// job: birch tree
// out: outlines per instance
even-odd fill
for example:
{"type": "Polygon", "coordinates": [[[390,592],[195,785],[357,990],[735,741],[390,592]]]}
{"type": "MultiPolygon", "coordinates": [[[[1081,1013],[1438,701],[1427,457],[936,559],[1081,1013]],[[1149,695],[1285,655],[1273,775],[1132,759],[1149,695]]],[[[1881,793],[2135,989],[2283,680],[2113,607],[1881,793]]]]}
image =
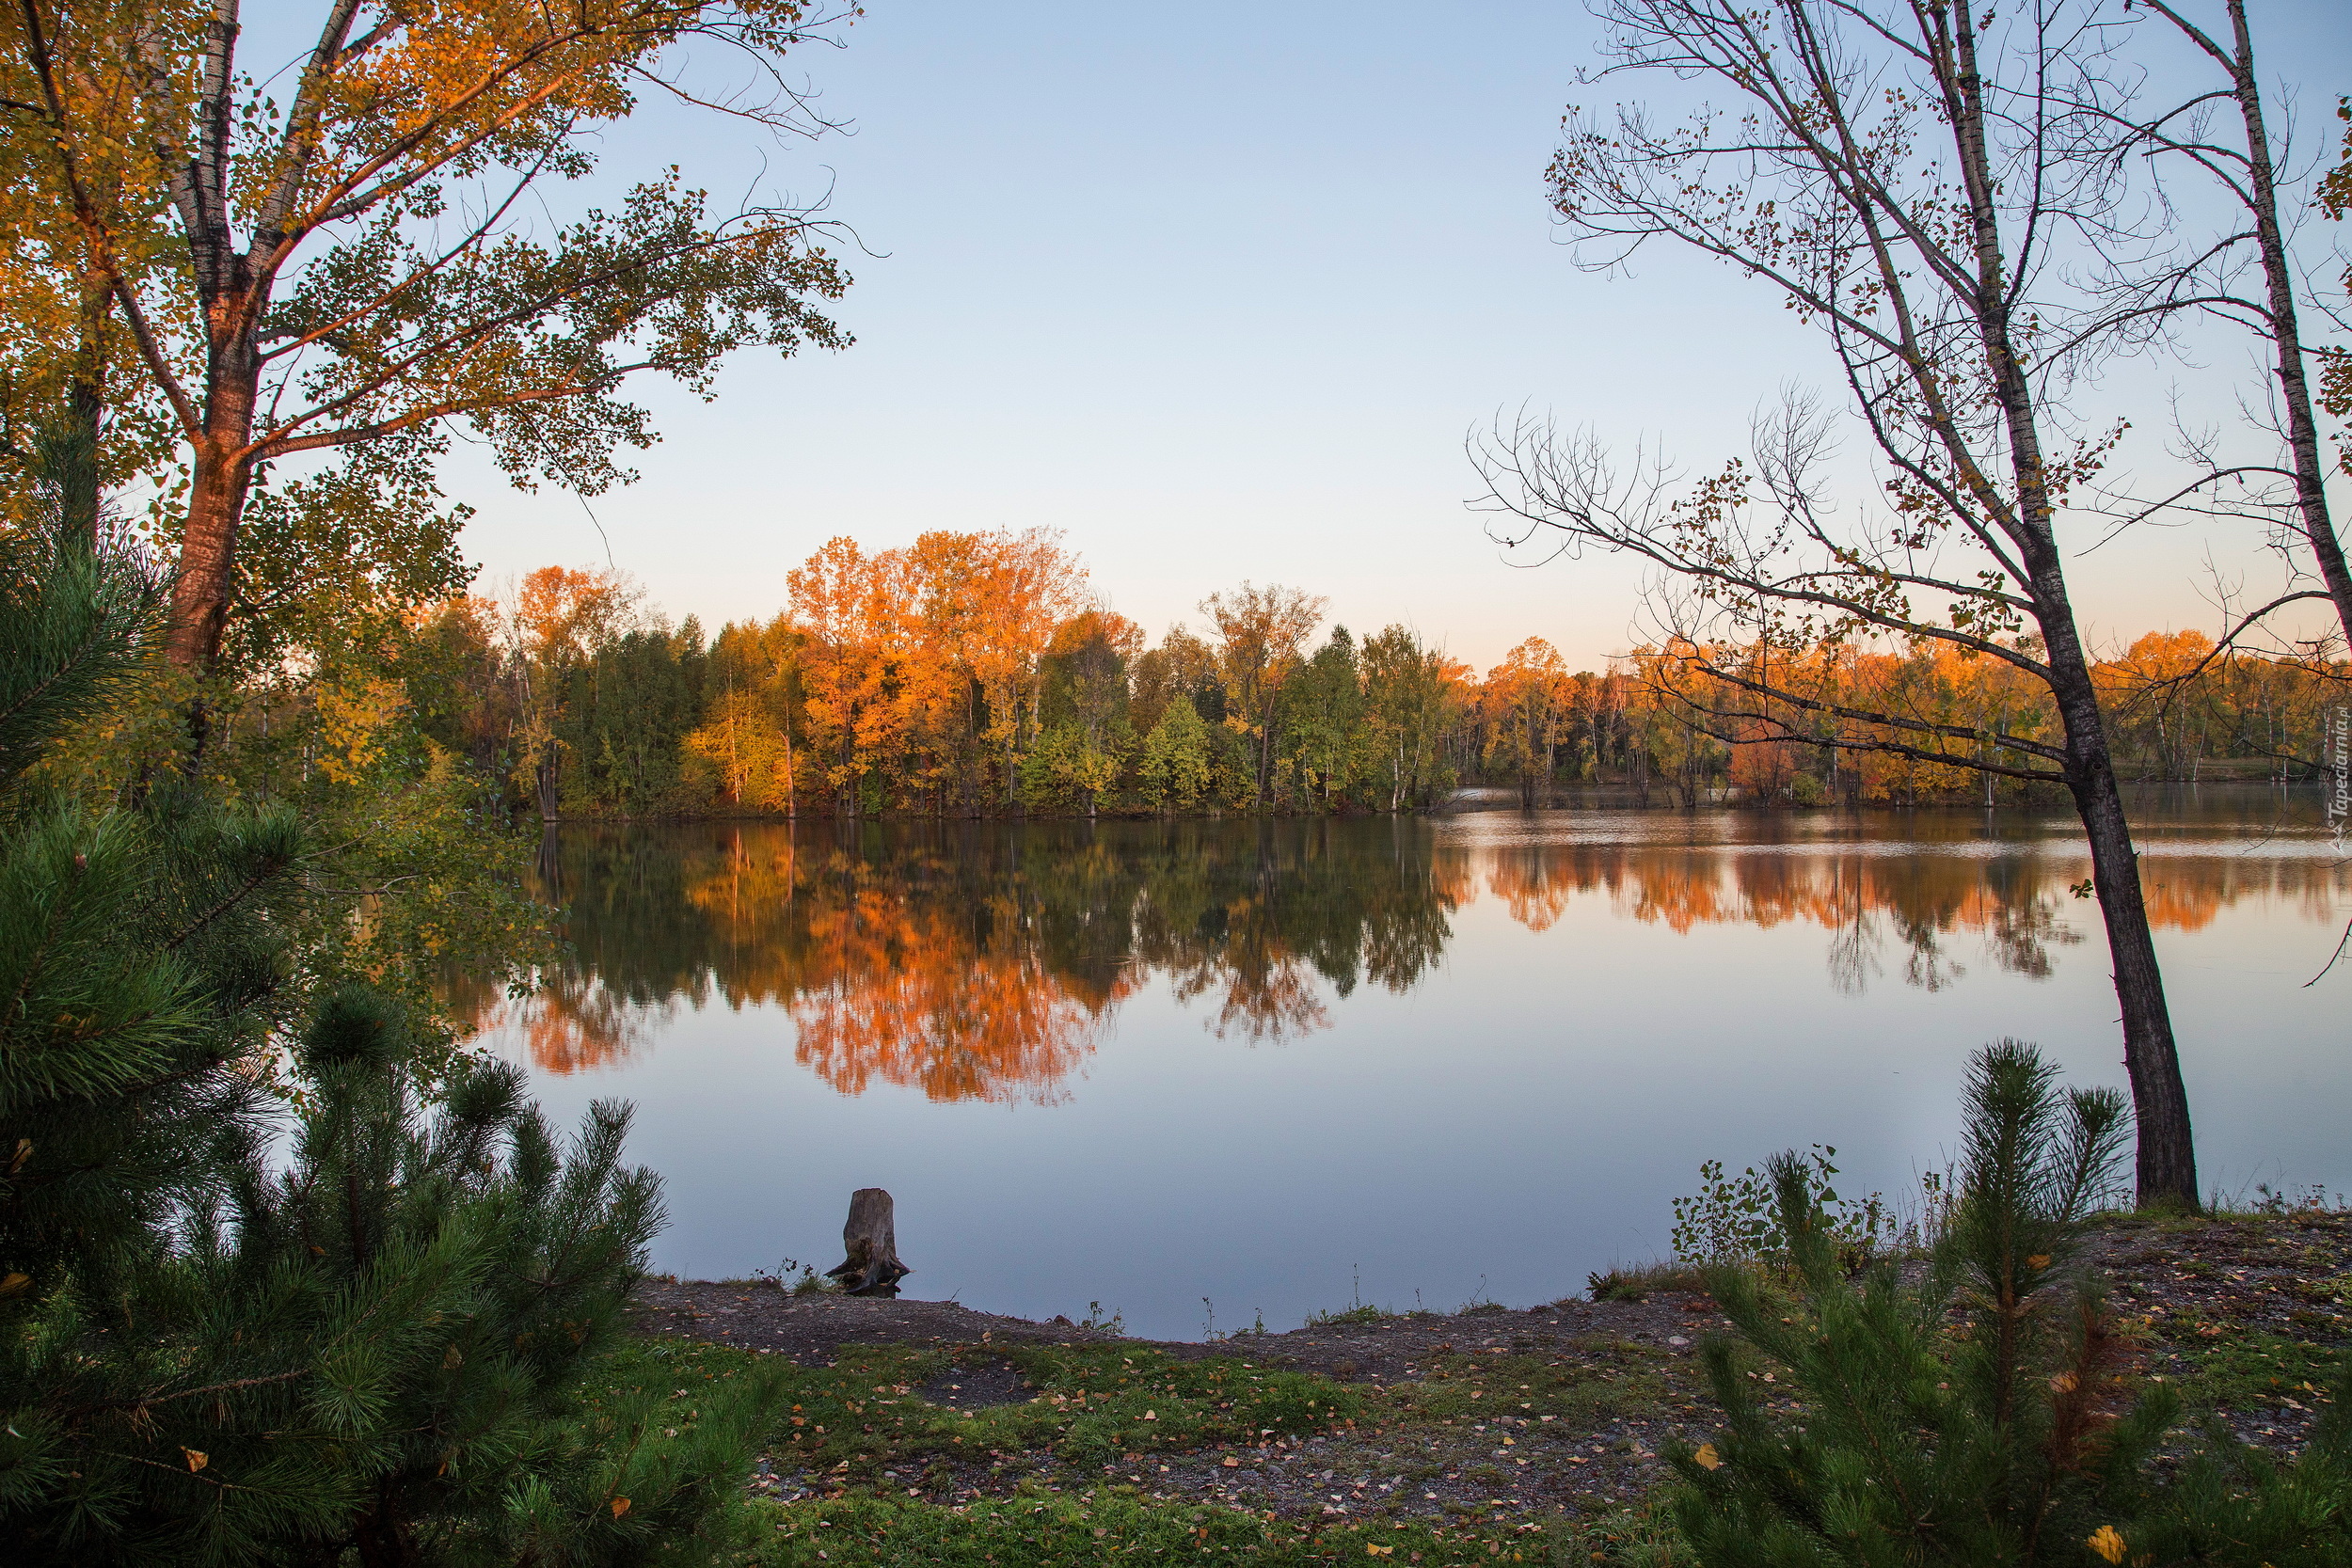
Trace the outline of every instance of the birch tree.
{"type": "Polygon", "coordinates": [[[2118,436],[2071,434],[2063,363],[2043,351],[2111,326],[2066,278],[2066,264],[2124,231],[2130,214],[2114,153],[2122,132],[2079,106],[2126,96],[2110,60],[2112,13],[2101,3],[2047,5],[2003,19],[1935,0],[1604,0],[1606,78],[1702,83],[1735,106],[1698,108],[1677,123],[1629,103],[1605,118],[1571,110],[1549,181],[1557,216],[1587,264],[1605,269],[1647,242],[1683,245],[1768,287],[1823,339],[1879,467],[1880,496],[1845,511],[1829,499],[1830,420],[1799,395],[1758,422],[1753,453],[1687,485],[1652,451],[1619,459],[1597,437],[1525,417],[1472,442],[1503,536],[1633,554],[1661,573],[1651,607],[1718,688],[1750,699],[1709,704],[1727,738],[1821,738],[1788,726],[1830,708],[1874,749],[2064,785],[2085,827],[2111,957],[2137,1123],[2138,1197],[2194,1209],[2199,1200],[2189,1110],[2131,838],[2083,639],[2071,606],[2057,519],[2073,491],[2099,470],[2118,436]],[[1946,644],[2010,665],[2048,689],[2063,735],[2037,740],[1893,711],[1853,711],[1782,680],[1751,652],[1873,641],[1946,644]],[[1709,657],[1724,644],[1752,651],[1734,660],[1709,657]]]}

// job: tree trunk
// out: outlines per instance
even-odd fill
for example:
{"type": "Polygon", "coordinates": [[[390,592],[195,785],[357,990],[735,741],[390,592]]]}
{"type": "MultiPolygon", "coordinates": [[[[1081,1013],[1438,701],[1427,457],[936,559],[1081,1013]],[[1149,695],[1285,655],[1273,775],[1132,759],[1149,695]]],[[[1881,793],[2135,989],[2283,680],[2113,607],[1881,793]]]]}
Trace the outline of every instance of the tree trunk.
{"type": "Polygon", "coordinates": [[[96,548],[101,499],[101,436],[104,404],[105,336],[113,297],[102,280],[93,285],[86,279],[80,303],[75,367],[66,404],[66,470],[60,477],[61,524],[96,548]]]}
{"type": "Polygon", "coordinates": [[[850,1296],[896,1297],[899,1293],[898,1281],[914,1272],[901,1263],[895,1249],[894,1202],[886,1189],[867,1188],[854,1191],[844,1229],[845,1261],[826,1273],[850,1296]]]}
{"type": "Polygon", "coordinates": [[[250,481],[249,438],[260,369],[249,353],[215,348],[207,391],[204,437],[195,444],[192,481],[166,639],[167,656],[183,672],[209,674],[217,661],[232,603],[235,546],[250,481]]]}
{"type": "Polygon", "coordinates": [[[1956,54],[1937,66],[1947,77],[1952,123],[1979,266],[1972,309],[2006,432],[2014,499],[2004,507],[1986,482],[1980,499],[2017,546],[2047,655],[2047,680],[2067,735],[2064,771],[2092,851],[2094,884],[2109,941],[2137,1125],[2137,1203],[2197,1210],[2196,1171],[2186,1099],[2132,843],[2101,714],[2063,575],[2041,443],[2035,395],[2011,329],[2010,298],[1994,195],[1997,185],[1986,150],[1985,117],[1972,10],[1963,6],[1950,14],[1956,54]]]}

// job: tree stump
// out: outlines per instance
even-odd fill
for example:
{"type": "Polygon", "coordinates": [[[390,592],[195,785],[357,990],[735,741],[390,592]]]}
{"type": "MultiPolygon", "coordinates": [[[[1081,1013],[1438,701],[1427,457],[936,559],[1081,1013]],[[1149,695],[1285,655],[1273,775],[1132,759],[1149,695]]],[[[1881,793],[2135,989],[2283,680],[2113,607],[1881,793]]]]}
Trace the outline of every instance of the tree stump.
{"type": "Polygon", "coordinates": [[[846,1255],[844,1262],[826,1273],[839,1283],[847,1295],[858,1296],[898,1297],[898,1281],[913,1272],[900,1262],[896,1250],[893,1198],[885,1189],[869,1188],[854,1191],[843,1234],[846,1255]]]}

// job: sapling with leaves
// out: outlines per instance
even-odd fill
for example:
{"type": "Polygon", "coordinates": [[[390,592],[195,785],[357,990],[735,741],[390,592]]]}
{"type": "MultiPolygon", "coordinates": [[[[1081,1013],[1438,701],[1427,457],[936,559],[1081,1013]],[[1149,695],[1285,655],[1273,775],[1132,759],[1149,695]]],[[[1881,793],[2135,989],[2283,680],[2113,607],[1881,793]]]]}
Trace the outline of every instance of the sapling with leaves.
{"type": "Polygon", "coordinates": [[[2112,1089],[2059,1088],[2055,1069],[2030,1046],[2006,1040],[1979,1052],[1969,1072],[1961,1188],[1948,1225],[1922,1266],[1883,1257],[1849,1275],[1802,1157],[1785,1152],[1767,1164],[1795,1284],[1788,1291],[1750,1267],[1710,1269],[1708,1286],[1739,1335],[1705,1346],[1706,1370],[1727,1420],[1713,1442],[1673,1451],[1676,1519],[1705,1568],[1791,1568],[1795,1565],[2118,1563],[2296,1563],[2342,1560],[2346,1433],[2339,1418],[2295,1467],[2266,1466],[2223,1432],[2208,1433],[2206,1453],[2170,1482],[2151,1463],[2181,1409],[2169,1385],[2130,1379],[2129,1349],[2087,1260],[2087,1222],[2110,1196],[2129,1122],[2123,1099],[2112,1089]],[[1763,1396],[1768,1371],[1795,1403],[1775,1410],[1763,1396]]]}

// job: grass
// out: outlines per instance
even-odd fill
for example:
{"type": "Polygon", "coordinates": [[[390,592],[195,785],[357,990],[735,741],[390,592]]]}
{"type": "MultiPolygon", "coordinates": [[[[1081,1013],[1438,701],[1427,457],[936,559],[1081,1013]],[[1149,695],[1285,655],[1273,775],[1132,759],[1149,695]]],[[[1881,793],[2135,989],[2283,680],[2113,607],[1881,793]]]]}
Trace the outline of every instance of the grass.
{"type": "Polygon", "coordinates": [[[2287,1403],[2316,1404],[2338,1374],[2344,1360],[2343,1351],[2268,1332],[2208,1323],[2191,1331],[2205,1342],[2188,1341],[2180,1353],[2194,1370],[2184,1382],[2183,1396],[2196,1410],[2249,1413],[2287,1403]],[[2218,1331],[2205,1339],[2201,1327],[2218,1331]]]}
{"type": "Polygon", "coordinates": [[[1359,1304],[1347,1308],[1311,1312],[1304,1321],[1305,1327],[1342,1325],[1364,1325],[1377,1323],[1394,1315],[1374,1305],[1359,1304]]]}
{"type": "Polygon", "coordinates": [[[1593,1568],[1594,1563],[1665,1563],[1670,1550],[1662,1522],[1636,1509],[1583,1524],[1545,1523],[1508,1528],[1404,1522],[1272,1520],[1223,1507],[1152,1501],[1123,1488],[1104,1488],[1082,1494],[991,1499],[954,1509],[888,1497],[856,1497],[800,1506],[752,1504],[759,1541],[737,1559],[767,1568],[1033,1568],[1098,1563],[1239,1560],[1274,1567],[1341,1562],[1442,1565],[1532,1563],[1555,1568],[1593,1568]]]}
{"type": "Polygon", "coordinates": [[[1009,1345],[982,1353],[898,1347],[850,1347],[833,1368],[788,1374],[787,1425],[779,1432],[778,1459],[866,1480],[882,1468],[1019,1450],[1050,1453],[1072,1464],[1095,1465],[1130,1455],[1253,1442],[1264,1436],[1324,1430],[1358,1415],[1363,1402],[1358,1391],[1311,1374],[1266,1369],[1232,1356],[1180,1360],[1144,1347],[1115,1344],[1067,1346],[1009,1345]],[[1025,1402],[973,1409],[930,1404],[915,1389],[946,1376],[960,1355],[1012,1363],[1038,1391],[1025,1402]]]}
{"type": "Polygon", "coordinates": [[[1704,1293],[1707,1286],[1700,1266],[1677,1261],[1663,1261],[1636,1266],[1615,1265],[1605,1272],[1588,1275],[1588,1296],[1594,1302],[1644,1302],[1654,1292],[1664,1291],[1704,1293]]]}

